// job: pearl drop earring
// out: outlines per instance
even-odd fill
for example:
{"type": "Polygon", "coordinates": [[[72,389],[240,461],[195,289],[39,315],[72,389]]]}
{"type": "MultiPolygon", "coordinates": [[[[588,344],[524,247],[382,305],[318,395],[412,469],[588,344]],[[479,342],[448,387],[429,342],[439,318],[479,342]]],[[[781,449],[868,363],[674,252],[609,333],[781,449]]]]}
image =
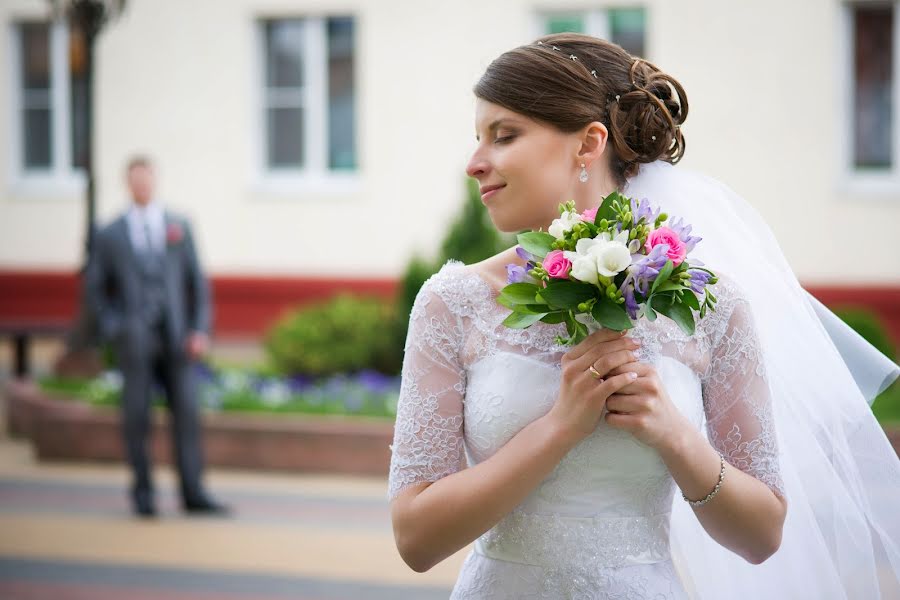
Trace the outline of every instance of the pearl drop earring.
{"type": "Polygon", "coordinates": [[[579,175],[579,181],[582,183],[586,183],[588,180],[589,176],[584,163],[581,163],[581,171],[579,175]]]}

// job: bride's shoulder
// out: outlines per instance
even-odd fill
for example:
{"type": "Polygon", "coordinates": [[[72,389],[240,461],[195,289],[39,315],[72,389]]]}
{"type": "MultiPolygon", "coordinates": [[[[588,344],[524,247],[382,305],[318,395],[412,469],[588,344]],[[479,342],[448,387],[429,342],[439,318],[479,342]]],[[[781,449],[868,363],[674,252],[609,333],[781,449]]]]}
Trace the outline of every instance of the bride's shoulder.
{"type": "Polygon", "coordinates": [[[417,295],[415,305],[440,305],[456,315],[463,316],[473,310],[472,306],[475,299],[484,294],[484,282],[480,280],[477,272],[469,265],[455,259],[449,259],[441,267],[424,282],[417,295]]]}

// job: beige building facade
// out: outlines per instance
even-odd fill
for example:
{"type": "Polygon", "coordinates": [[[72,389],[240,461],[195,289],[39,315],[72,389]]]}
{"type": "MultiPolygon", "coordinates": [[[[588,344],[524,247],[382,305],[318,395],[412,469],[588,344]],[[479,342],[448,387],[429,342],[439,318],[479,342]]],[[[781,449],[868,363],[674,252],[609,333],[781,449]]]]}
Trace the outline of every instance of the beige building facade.
{"type": "MultiPolygon", "coordinates": [[[[122,166],[132,153],[145,153],[157,160],[162,200],[195,220],[202,255],[212,274],[285,276],[397,277],[413,251],[432,255],[464,195],[464,167],[474,144],[472,85],[493,57],[550,29],[578,29],[627,43],[682,82],[690,99],[684,165],[715,176],[745,196],[766,217],[802,282],[820,285],[900,285],[900,145],[898,3],[822,1],[726,3],[703,0],[623,2],[340,0],[130,0],[123,15],[108,26],[97,45],[95,153],[99,219],[108,220],[125,206],[122,166]],[[868,48],[857,37],[876,38],[868,48]]],[[[84,179],[78,164],[78,56],[66,26],[48,22],[48,3],[42,0],[6,0],[0,6],[5,48],[0,64],[0,257],[0,270],[73,271],[82,262],[84,229],[84,179]]]]}

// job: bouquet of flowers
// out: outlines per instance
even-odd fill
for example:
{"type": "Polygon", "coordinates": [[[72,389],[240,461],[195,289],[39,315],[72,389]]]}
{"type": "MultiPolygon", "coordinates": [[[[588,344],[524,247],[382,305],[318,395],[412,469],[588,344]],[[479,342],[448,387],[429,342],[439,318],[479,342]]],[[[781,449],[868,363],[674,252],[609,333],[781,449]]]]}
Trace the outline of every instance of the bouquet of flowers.
{"type": "Polygon", "coordinates": [[[498,302],[513,311],[502,323],[511,328],[526,328],[539,321],[552,324],[565,322],[569,338],[557,338],[557,343],[575,345],[593,331],[603,327],[619,331],[631,328],[643,316],[653,322],[659,313],[673,320],[688,335],[693,335],[695,326],[692,308],[703,317],[707,310],[715,310],[716,298],[709,288],[718,278],[698,260],[688,262],[687,256],[702,238],[690,235],[691,227],[653,208],[647,198],[638,201],[614,192],[604,199],[600,207],[577,214],[573,200],[560,205],[560,218],[554,220],[547,231],[527,232],[518,235],[517,253],[526,263],[525,267],[514,264],[507,265],[508,283],[501,291],[498,302]]]}

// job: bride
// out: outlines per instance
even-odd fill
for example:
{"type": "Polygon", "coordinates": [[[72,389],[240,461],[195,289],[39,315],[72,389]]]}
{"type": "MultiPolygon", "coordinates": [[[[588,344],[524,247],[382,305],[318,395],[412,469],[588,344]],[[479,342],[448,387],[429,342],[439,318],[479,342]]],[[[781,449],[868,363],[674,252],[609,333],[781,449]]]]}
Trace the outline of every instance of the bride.
{"type": "Polygon", "coordinates": [[[689,110],[686,95],[678,81],[612,43],[577,34],[558,34],[509,51],[493,61],[475,87],[477,145],[466,172],[480,183],[483,202],[499,231],[548,230],[561,202],[574,198],[578,212],[592,208],[616,188],[629,197],[646,198],[673,217],[683,217],[703,238],[692,254],[719,275],[716,311],[705,314],[689,338],[669,319],[641,320],[624,335],[604,328],[570,349],[554,343],[566,326],[540,323],[522,331],[500,325],[509,311],[495,302],[510,264],[523,265],[514,248],[470,267],[451,260],[421,288],[411,312],[388,487],[397,549],[410,567],[423,572],[474,541],[451,598],[885,598],[900,595],[900,523],[894,509],[900,486],[900,465],[867,404],[898,376],[900,370],[803,291],[764,221],[735,192],[715,180],[675,166],[686,148],[681,128],[689,110]]]}

